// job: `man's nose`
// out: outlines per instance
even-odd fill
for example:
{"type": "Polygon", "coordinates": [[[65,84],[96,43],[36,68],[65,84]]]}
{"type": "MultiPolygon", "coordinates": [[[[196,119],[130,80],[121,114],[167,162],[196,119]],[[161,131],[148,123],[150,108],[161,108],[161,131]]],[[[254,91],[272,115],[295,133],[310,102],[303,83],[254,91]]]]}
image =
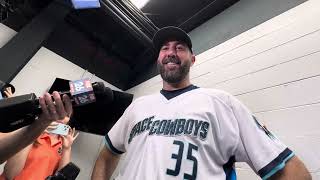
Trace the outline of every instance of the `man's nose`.
{"type": "Polygon", "coordinates": [[[168,48],[167,55],[169,57],[176,57],[177,56],[177,52],[175,48],[170,48],[169,50],[168,48]]]}

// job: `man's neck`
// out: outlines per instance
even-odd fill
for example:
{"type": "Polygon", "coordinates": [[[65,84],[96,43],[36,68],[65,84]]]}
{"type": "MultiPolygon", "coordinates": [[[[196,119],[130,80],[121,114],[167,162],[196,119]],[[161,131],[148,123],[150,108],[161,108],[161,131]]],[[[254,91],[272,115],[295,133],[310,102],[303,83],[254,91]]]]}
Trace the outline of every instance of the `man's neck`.
{"type": "Polygon", "coordinates": [[[165,81],[163,81],[163,90],[171,91],[176,90],[182,89],[191,85],[190,81],[188,80],[184,80],[178,83],[169,83],[165,81]]]}

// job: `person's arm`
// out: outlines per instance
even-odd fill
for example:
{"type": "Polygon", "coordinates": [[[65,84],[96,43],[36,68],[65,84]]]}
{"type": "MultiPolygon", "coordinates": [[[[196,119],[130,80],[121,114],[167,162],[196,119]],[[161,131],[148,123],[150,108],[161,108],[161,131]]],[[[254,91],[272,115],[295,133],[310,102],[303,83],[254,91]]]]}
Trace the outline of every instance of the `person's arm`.
{"type": "Polygon", "coordinates": [[[111,152],[107,147],[104,147],[100,153],[96,161],[92,174],[91,180],[103,180],[110,179],[115,169],[116,168],[120,158],[120,155],[116,155],[111,152]]]}
{"type": "Polygon", "coordinates": [[[95,163],[91,178],[93,180],[103,180],[110,179],[117,165],[122,154],[126,151],[126,144],[128,141],[129,123],[132,120],[131,117],[134,116],[133,109],[134,103],[131,103],[120,118],[105,136],[105,145],[101,151],[95,163]]]}
{"type": "Polygon", "coordinates": [[[3,173],[7,180],[8,179],[13,179],[21,172],[25,165],[25,163],[31,148],[32,148],[33,144],[30,144],[30,145],[26,147],[16,154],[7,160],[7,161],[4,167],[3,173]]]}
{"type": "Polygon", "coordinates": [[[29,126],[25,127],[22,128],[13,132],[7,133],[1,133],[0,136],[0,164],[1,164],[18,152],[33,142],[43,131],[50,123],[48,120],[39,118],[39,119],[29,126]]]}
{"type": "Polygon", "coordinates": [[[65,95],[63,98],[63,103],[58,92],[53,92],[53,98],[55,102],[53,104],[52,97],[47,92],[44,97],[40,97],[39,101],[42,111],[42,113],[36,121],[30,125],[22,128],[13,132],[7,133],[0,133],[0,164],[1,164],[18,152],[33,142],[46,128],[51,122],[56,120],[61,119],[68,115],[71,115],[72,111],[72,105],[69,97],[65,95]]]}
{"type": "Polygon", "coordinates": [[[281,170],[277,172],[277,173],[270,177],[271,180],[311,180],[312,178],[310,174],[304,164],[300,161],[298,157],[294,156],[287,162],[285,167],[281,170]]]}
{"type": "Polygon", "coordinates": [[[261,124],[243,104],[239,101],[233,97],[230,97],[232,105],[233,114],[237,121],[237,125],[239,132],[239,138],[238,145],[235,151],[235,156],[237,161],[243,162],[247,162],[259,176],[263,179],[276,179],[285,180],[289,179],[298,180],[307,180],[311,179],[310,175],[305,166],[292,151],[275,136],[265,125],[261,124]]]}
{"type": "Polygon", "coordinates": [[[75,129],[73,128],[74,129],[70,129],[69,134],[66,136],[62,136],[63,140],[63,144],[62,157],[59,163],[59,165],[58,170],[62,169],[65,166],[70,162],[71,158],[71,147],[74,141],[77,137],[79,134],[80,133],[75,134],[75,129]]]}

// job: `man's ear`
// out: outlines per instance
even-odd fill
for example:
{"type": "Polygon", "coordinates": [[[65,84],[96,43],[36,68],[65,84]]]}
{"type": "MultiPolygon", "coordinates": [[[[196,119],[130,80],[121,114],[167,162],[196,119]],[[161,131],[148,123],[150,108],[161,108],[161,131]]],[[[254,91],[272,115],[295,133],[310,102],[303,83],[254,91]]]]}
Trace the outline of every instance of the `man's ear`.
{"type": "Polygon", "coordinates": [[[192,53],[192,57],[191,61],[192,59],[192,64],[190,65],[193,65],[195,63],[196,59],[195,55],[193,54],[192,53]]]}

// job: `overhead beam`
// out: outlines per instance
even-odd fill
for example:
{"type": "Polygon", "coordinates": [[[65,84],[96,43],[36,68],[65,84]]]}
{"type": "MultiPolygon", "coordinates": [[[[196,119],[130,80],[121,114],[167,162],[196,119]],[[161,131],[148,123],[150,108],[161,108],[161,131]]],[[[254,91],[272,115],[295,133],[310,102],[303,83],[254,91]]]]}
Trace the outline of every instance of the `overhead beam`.
{"type": "Polygon", "coordinates": [[[64,18],[71,10],[71,8],[65,4],[58,1],[54,1],[45,8],[28,24],[7,43],[0,49],[0,78],[2,81],[9,82],[13,79],[28,62],[40,48],[45,40],[46,40],[57,25],[64,20],[64,18]]]}

